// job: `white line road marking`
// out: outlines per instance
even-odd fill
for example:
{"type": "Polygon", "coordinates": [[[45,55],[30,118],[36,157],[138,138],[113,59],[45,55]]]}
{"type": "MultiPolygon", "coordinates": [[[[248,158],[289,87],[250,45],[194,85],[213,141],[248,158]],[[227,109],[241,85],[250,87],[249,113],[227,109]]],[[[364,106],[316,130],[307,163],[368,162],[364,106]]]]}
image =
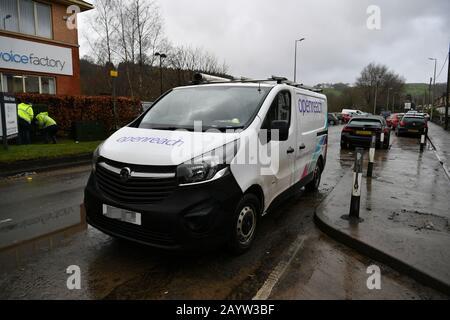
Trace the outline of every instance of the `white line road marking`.
{"type": "Polygon", "coordinates": [[[283,275],[287,268],[291,263],[293,259],[302,247],[306,237],[302,235],[297,237],[297,238],[291,245],[285,253],[282,258],[282,259],[270,274],[263,285],[258,291],[252,300],[267,300],[269,297],[273,289],[283,275]]]}
{"type": "Polygon", "coordinates": [[[0,220],[0,224],[10,222],[13,220],[9,218],[8,219],[2,220],[0,220]]]}

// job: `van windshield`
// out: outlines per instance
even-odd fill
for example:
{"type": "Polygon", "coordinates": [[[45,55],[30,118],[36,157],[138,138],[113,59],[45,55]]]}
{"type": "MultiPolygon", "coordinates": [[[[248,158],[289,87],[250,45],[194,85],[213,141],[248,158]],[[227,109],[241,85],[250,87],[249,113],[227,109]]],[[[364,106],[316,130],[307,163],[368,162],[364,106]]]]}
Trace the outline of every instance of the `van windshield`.
{"type": "Polygon", "coordinates": [[[271,88],[272,87],[212,86],[198,86],[196,87],[183,88],[173,90],[152,106],[143,118],[139,126],[141,128],[148,128],[172,130],[183,128],[183,129],[194,130],[194,121],[201,121],[203,131],[212,128],[224,130],[225,129],[235,129],[244,128],[252,119],[258,110],[271,88]]]}

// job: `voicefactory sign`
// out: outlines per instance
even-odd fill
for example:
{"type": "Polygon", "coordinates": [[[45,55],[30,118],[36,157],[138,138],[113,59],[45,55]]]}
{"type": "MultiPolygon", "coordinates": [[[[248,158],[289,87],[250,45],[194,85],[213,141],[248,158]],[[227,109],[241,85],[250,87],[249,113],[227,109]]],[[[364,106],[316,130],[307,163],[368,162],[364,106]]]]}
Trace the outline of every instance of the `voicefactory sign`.
{"type": "Polygon", "coordinates": [[[40,72],[54,74],[73,75],[72,58],[72,53],[71,49],[62,47],[23,40],[0,36],[0,68],[4,68],[18,70],[40,72]]]}

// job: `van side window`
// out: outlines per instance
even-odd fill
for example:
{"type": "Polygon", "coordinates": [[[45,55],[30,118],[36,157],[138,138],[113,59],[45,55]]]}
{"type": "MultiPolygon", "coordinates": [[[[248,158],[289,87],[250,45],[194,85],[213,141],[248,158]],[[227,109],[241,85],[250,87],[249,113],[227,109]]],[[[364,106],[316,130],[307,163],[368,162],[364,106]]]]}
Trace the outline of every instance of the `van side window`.
{"type": "Polygon", "coordinates": [[[282,91],[277,95],[273,101],[263,122],[261,129],[267,129],[267,143],[271,140],[270,132],[271,126],[272,121],[277,120],[287,120],[290,125],[291,115],[291,97],[290,92],[286,91],[282,91]]]}

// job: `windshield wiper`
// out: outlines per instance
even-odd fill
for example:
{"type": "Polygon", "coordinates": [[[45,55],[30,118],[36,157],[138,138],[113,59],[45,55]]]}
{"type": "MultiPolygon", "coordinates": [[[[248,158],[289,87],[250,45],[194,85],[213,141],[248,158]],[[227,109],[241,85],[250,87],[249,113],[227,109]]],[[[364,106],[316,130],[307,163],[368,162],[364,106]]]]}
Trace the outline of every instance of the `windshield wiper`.
{"type": "Polygon", "coordinates": [[[184,130],[192,131],[195,130],[191,127],[185,126],[186,127],[180,126],[148,126],[145,128],[159,130],[164,130],[173,131],[181,129],[184,130]]]}
{"type": "Polygon", "coordinates": [[[231,130],[235,131],[236,130],[242,129],[245,127],[243,126],[209,126],[202,131],[204,131],[211,130],[209,129],[214,129],[218,130],[222,132],[226,132],[227,130],[231,130]]]}

